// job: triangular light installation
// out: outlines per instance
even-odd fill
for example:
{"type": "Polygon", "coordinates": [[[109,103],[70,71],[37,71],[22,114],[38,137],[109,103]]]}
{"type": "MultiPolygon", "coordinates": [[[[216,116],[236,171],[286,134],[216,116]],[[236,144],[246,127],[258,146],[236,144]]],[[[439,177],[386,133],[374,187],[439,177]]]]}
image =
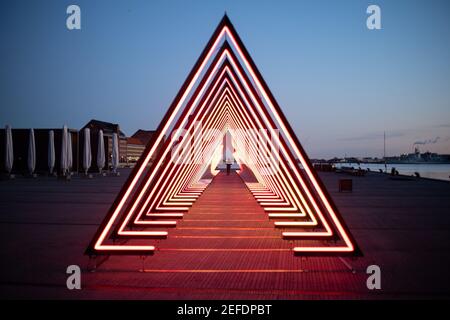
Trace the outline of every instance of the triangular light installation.
{"type": "Polygon", "coordinates": [[[274,228],[281,228],[280,237],[294,241],[293,253],[305,255],[362,255],[332,200],[313,168],[305,152],[229,19],[224,16],[158,127],[156,135],[152,138],[86,250],[87,255],[129,254],[134,255],[153,254],[155,245],[148,245],[149,239],[163,239],[168,236],[170,227],[176,227],[177,223],[200,196],[217,172],[215,168],[221,162],[224,135],[231,136],[234,157],[240,166],[239,174],[256,199],[274,222],[274,228]]]}

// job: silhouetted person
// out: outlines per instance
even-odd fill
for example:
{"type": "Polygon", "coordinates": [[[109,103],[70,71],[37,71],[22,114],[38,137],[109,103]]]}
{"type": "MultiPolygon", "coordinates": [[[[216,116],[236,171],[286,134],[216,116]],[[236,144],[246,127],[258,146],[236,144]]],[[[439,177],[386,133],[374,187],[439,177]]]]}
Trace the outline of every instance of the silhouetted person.
{"type": "Polygon", "coordinates": [[[231,165],[232,165],[230,160],[228,159],[226,162],[226,167],[227,175],[230,175],[231,169],[231,165]]]}

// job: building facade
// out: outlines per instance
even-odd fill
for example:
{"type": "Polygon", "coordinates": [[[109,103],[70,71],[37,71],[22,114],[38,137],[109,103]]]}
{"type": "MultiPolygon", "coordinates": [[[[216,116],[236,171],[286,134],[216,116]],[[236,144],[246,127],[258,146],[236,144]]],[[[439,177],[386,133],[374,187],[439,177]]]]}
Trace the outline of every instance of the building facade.
{"type": "MultiPolygon", "coordinates": [[[[128,162],[136,162],[140,158],[146,147],[148,143],[149,143],[156,133],[156,130],[146,130],[138,129],[132,136],[127,139],[127,158],[128,162]]],[[[163,139],[163,142],[159,145],[157,149],[157,153],[160,151],[165,139],[163,139]]],[[[154,156],[150,161],[153,161],[154,156]]]]}
{"type": "MultiPolygon", "coordinates": [[[[112,137],[115,132],[118,136],[119,142],[119,162],[124,163],[127,161],[127,138],[125,134],[120,130],[120,125],[103,121],[92,119],[79,131],[83,131],[85,128],[89,128],[91,132],[91,143],[98,140],[98,133],[101,129],[103,131],[105,147],[105,152],[106,158],[108,162],[107,166],[111,165],[112,159],[112,137]]],[[[97,143],[94,144],[97,145],[97,143]]]]}

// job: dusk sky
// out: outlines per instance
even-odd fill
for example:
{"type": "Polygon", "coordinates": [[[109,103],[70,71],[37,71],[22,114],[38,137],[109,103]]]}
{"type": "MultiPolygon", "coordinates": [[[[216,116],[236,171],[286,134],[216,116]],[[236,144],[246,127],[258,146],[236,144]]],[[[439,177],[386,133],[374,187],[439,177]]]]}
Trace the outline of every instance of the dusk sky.
{"type": "Polygon", "coordinates": [[[450,154],[450,1],[363,0],[345,1],[132,1],[90,0],[18,1],[1,1],[0,8],[1,57],[0,62],[0,125],[10,124],[15,128],[33,128],[60,127],[65,123],[77,130],[92,118],[117,123],[128,136],[138,129],[155,129],[223,15],[226,11],[310,157],[383,156],[383,132],[386,131],[388,156],[412,151],[414,142],[420,142],[420,150],[450,154]],[[82,30],[69,31],[66,27],[66,7],[74,3],[81,7],[82,30]],[[381,7],[382,30],[368,30],[366,26],[367,8],[371,3],[381,7]]]}

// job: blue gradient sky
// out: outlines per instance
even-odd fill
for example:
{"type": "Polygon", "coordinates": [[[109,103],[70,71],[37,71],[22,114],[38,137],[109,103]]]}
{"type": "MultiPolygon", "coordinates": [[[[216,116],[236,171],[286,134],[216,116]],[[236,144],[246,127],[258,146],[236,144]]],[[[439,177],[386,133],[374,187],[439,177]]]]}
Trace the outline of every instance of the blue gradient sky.
{"type": "Polygon", "coordinates": [[[1,1],[0,8],[1,59],[0,64],[0,126],[8,123],[15,127],[60,127],[65,123],[74,128],[80,128],[91,118],[119,123],[129,136],[138,128],[151,129],[156,127],[225,11],[229,16],[306,149],[311,157],[356,156],[383,156],[383,130],[387,133],[387,155],[411,151],[414,141],[429,142],[420,149],[450,154],[450,17],[450,1],[361,1],[151,1],[61,1],[1,1]],[[78,4],[82,11],[82,31],[67,31],[65,23],[68,4],[78,4]],[[382,31],[369,31],[366,27],[366,9],[369,4],[378,4],[382,11],[382,31]]]}

